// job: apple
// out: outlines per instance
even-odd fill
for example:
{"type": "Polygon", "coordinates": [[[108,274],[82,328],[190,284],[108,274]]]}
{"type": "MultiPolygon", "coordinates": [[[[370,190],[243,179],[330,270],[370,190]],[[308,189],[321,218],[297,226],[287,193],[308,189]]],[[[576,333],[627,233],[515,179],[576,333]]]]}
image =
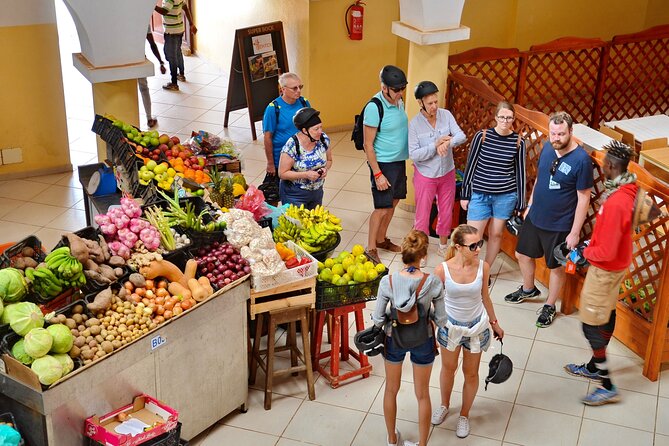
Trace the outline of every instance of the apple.
{"type": "Polygon", "coordinates": [[[160,159],[159,155],[153,154],[155,155],[151,155],[151,159],[155,161],[158,161],[160,159]]]}
{"type": "Polygon", "coordinates": [[[180,140],[177,136],[173,136],[170,138],[174,144],[180,144],[180,140]]]}
{"type": "Polygon", "coordinates": [[[160,155],[162,153],[160,149],[155,149],[151,152],[155,155],[160,155]]]}
{"type": "Polygon", "coordinates": [[[158,137],[160,144],[166,144],[172,139],[166,134],[162,134],[158,137]]]}
{"type": "Polygon", "coordinates": [[[181,151],[183,152],[179,152],[178,155],[184,161],[188,159],[188,156],[185,151],[181,151]]]}
{"type": "Polygon", "coordinates": [[[178,157],[179,155],[179,150],[173,147],[170,153],[172,157],[178,157]]]}
{"type": "Polygon", "coordinates": [[[151,155],[151,151],[147,148],[143,148],[141,151],[142,155],[146,157],[147,157],[151,155]]]}
{"type": "Polygon", "coordinates": [[[163,152],[167,152],[169,149],[169,147],[165,144],[160,144],[157,148],[163,152]]]}

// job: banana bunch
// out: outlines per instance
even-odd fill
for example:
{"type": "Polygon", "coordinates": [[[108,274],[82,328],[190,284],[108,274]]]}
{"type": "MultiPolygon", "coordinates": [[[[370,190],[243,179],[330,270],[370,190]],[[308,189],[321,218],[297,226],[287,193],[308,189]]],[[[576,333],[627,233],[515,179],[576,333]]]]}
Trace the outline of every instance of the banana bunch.
{"type": "Polygon", "coordinates": [[[83,265],[76,258],[72,256],[69,247],[65,246],[53,250],[45,259],[46,267],[61,280],[62,284],[65,288],[74,287],[79,287],[85,285],[86,279],[83,273],[83,265]]]}
{"type": "Polygon", "coordinates": [[[26,277],[31,281],[33,289],[42,296],[51,297],[55,297],[63,292],[63,282],[47,267],[40,266],[36,268],[26,268],[25,273],[26,277]]]}
{"type": "Polygon", "coordinates": [[[299,207],[290,204],[284,215],[280,216],[278,220],[278,225],[274,230],[273,234],[275,242],[284,242],[288,240],[292,240],[308,252],[312,253],[329,249],[336,243],[337,238],[336,234],[342,230],[340,219],[332,214],[322,206],[318,205],[314,210],[305,209],[303,205],[299,207]],[[301,228],[294,222],[298,221],[301,228]]]}

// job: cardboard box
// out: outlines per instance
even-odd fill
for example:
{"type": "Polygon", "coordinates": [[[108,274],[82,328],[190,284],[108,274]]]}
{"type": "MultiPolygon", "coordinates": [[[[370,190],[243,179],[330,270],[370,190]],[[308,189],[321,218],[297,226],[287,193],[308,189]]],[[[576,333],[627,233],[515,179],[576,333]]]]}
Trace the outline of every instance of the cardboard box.
{"type": "Polygon", "coordinates": [[[146,394],[136,396],[132,404],[122,407],[100,417],[94,416],[87,418],[85,422],[85,435],[90,438],[106,446],[131,446],[138,445],[177,428],[178,412],[170,407],[146,394]],[[156,425],[151,429],[134,435],[117,433],[115,429],[122,424],[117,417],[121,412],[130,415],[130,420],[138,420],[149,425],[156,425]]]}

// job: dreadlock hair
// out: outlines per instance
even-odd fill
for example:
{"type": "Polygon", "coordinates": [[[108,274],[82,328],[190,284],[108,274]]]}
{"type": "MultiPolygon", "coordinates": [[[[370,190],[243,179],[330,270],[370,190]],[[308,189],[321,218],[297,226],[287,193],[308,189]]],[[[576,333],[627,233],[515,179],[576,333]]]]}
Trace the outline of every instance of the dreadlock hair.
{"type": "Polygon", "coordinates": [[[402,260],[404,264],[409,264],[418,261],[427,255],[429,240],[427,236],[424,232],[414,229],[412,229],[405,237],[402,242],[401,249],[402,260]]]}
{"type": "Polygon", "coordinates": [[[602,147],[606,152],[606,156],[609,161],[614,167],[621,172],[626,172],[630,160],[633,155],[632,149],[626,144],[617,140],[613,140],[602,147]]]}

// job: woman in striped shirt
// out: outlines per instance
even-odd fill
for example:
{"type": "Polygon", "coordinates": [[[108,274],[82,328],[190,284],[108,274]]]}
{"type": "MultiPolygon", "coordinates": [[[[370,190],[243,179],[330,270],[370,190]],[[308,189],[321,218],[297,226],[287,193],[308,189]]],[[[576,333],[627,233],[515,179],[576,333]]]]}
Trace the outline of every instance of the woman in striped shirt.
{"type": "Polygon", "coordinates": [[[496,124],[494,128],[481,130],[475,134],[470,147],[462,186],[461,199],[461,207],[468,212],[467,224],[475,227],[481,235],[492,217],[492,222],[488,229],[488,241],[485,261],[491,266],[498,254],[505,223],[515,210],[520,211],[525,208],[525,143],[518,133],[513,131],[513,122],[515,118],[515,110],[510,103],[503,101],[498,104],[495,115],[496,124]]]}

